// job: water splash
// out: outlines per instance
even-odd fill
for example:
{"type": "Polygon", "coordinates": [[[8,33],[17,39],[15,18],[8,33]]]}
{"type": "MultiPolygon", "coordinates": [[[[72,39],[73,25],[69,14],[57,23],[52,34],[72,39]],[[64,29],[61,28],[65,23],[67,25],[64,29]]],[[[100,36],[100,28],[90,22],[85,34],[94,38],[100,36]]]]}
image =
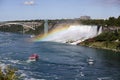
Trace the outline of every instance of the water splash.
{"type": "Polygon", "coordinates": [[[102,32],[102,27],[100,27],[93,25],[95,26],[87,25],[68,25],[70,26],[57,27],[52,30],[53,31],[48,32],[48,34],[46,35],[40,35],[35,38],[34,37],[34,41],[47,41],[60,42],[64,43],[71,42],[69,43],[77,42],[78,43],[87,39],[94,37],[98,35],[102,32]]]}

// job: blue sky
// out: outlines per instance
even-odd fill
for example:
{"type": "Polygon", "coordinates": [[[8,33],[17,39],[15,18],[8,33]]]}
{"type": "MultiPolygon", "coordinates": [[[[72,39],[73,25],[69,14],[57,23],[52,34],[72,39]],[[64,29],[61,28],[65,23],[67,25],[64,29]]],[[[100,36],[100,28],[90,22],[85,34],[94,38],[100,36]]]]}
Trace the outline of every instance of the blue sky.
{"type": "Polygon", "coordinates": [[[81,16],[88,15],[86,16],[91,16],[91,18],[100,19],[105,19],[111,16],[117,17],[120,16],[120,0],[0,0],[0,21],[20,20],[40,19],[54,19],[71,18],[79,18],[81,16]]]}

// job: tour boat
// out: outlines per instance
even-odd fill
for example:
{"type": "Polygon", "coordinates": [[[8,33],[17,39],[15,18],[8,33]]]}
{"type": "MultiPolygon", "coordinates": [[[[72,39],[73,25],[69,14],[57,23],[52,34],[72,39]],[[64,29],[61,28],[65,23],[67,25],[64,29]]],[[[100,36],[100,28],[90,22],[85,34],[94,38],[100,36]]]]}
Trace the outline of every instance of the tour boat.
{"type": "Polygon", "coordinates": [[[30,61],[34,61],[38,60],[39,56],[38,54],[32,54],[29,58],[30,61]]]}
{"type": "Polygon", "coordinates": [[[89,65],[90,64],[91,65],[92,63],[93,65],[95,61],[94,60],[91,56],[87,61],[89,65]]]}

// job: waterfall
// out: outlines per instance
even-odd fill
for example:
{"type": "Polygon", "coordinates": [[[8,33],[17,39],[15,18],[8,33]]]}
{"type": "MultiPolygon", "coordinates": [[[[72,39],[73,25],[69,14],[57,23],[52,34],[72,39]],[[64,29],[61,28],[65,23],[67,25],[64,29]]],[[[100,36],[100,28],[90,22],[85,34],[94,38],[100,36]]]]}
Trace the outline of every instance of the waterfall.
{"type": "Polygon", "coordinates": [[[44,27],[44,34],[47,34],[48,32],[48,20],[45,20],[44,27]]]}
{"type": "Polygon", "coordinates": [[[71,44],[75,44],[75,45],[87,39],[92,38],[100,34],[100,33],[102,33],[102,27],[101,26],[91,26],[91,25],[79,25],[79,27],[83,28],[83,29],[79,29],[79,34],[82,34],[78,36],[80,38],[71,43],[71,44]],[[85,31],[83,32],[83,31],[85,31]],[[84,30],[83,30],[84,29],[84,30]]]}
{"type": "MultiPolygon", "coordinates": [[[[93,25],[72,25],[68,26],[69,27],[65,30],[61,30],[60,32],[60,28],[58,32],[58,28],[57,31],[54,32],[54,34],[52,33],[53,34],[49,34],[47,35],[49,36],[44,39],[42,40],[48,41],[52,41],[66,43],[70,43],[75,44],[80,43],[80,42],[90,38],[92,38],[98,35],[102,32],[102,27],[99,27],[95,25],[91,26],[93,25]]],[[[62,26],[63,28],[66,26],[62,26]]]]}
{"type": "Polygon", "coordinates": [[[102,33],[102,26],[99,26],[98,35],[102,33]]]}

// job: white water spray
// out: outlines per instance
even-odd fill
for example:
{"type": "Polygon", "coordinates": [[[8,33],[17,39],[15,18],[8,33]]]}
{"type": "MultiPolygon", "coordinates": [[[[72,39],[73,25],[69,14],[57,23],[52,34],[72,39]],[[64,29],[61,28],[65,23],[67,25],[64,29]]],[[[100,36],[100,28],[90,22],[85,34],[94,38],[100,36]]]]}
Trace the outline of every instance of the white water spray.
{"type": "Polygon", "coordinates": [[[47,34],[48,32],[48,20],[45,20],[44,29],[44,34],[47,34]]]}
{"type": "Polygon", "coordinates": [[[43,40],[48,41],[52,41],[66,43],[77,44],[87,39],[92,38],[98,35],[102,32],[102,27],[87,25],[70,25],[68,29],[59,33],[57,33],[53,35],[52,36],[45,39],[43,40]]]}

